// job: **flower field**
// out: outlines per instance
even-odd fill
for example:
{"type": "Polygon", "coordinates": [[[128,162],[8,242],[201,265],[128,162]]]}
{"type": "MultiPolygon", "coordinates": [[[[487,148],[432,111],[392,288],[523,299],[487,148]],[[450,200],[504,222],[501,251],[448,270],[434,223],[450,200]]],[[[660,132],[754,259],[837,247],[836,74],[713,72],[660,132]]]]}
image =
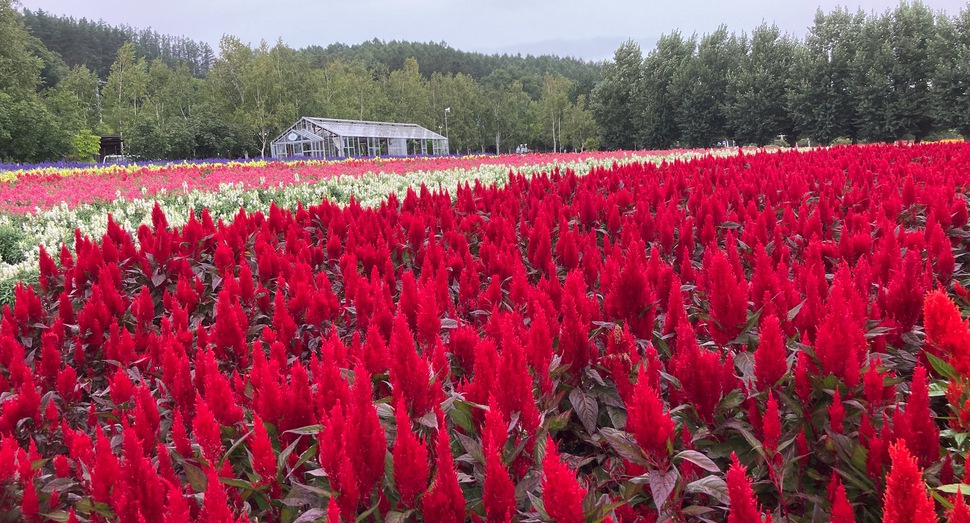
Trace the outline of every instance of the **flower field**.
{"type": "Polygon", "coordinates": [[[271,203],[294,211],[299,204],[317,203],[323,198],[346,204],[352,195],[364,207],[375,207],[392,192],[403,193],[409,187],[425,186],[453,191],[462,182],[505,183],[511,170],[527,176],[564,168],[583,175],[593,167],[634,162],[659,162],[690,158],[708,153],[693,151],[668,151],[659,153],[593,153],[487,157],[416,158],[294,162],[235,162],[93,167],[67,166],[40,166],[0,172],[0,303],[11,300],[13,285],[20,280],[35,281],[39,246],[72,243],[75,230],[97,239],[107,231],[109,214],[115,223],[131,231],[151,222],[151,212],[156,203],[163,209],[172,225],[184,225],[189,215],[207,209],[214,220],[230,220],[239,209],[267,212],[271,203]]]}
{"type": "Polygon", "coordinates": [[[478,167],[470,161],[339,178],[322,166],[286,166],[179,167],[153,177],[146,171],[100,173],[119,196],[113,202],[95,174],[17,175],[6,184],[23,184],[28,204],[4,200],[3,224],[48,247],[24,253],[7,275],[34,264],[37,284],[16,287],[0,322],[0,521],[288,522],[335,521],[519,522],[788,521],[969,521],[970,514],[958,490],[970,491],[970,339],[967,259],[970,144],[871,146],[726,156],[580,157],[478,167]],[[92,188],[71,204],[45,204],[61,187],[92,188]]]}

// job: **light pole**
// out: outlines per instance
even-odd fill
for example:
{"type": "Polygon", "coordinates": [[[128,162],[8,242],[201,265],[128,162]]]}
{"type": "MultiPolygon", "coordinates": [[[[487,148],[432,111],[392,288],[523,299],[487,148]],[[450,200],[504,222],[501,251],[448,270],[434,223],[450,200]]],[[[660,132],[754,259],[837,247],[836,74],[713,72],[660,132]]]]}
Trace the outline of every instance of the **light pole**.
{"type": "Polygon", "coordinates": [[[450,145],[448,129],[448,115],[451,111],[450,106],[444,109],[445,126],[446,138],[446,154],[450,155],[450,145]]]}

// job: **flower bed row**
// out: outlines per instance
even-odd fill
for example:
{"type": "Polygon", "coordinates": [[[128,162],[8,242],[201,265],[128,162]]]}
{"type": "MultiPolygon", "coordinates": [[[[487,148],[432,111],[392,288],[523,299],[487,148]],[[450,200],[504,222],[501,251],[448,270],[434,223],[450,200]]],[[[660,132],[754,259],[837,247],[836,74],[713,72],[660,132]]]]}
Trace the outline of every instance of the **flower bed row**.
{"type": "Polygon", "coordinates": [[[967,194],[970,145],[862,147],[594,168],[583,178],[567,171],[510,179],[503,187],[464,183],[449,193],[423,188],[397,193],[373,208],[328,202],[290,211],[271,206],[267,213],[239,212],[232,221],[216,222],[204,210],[176,229],[159,207],[133,237],[112,222],[99,242],[78,234],[73,249],[41,254],[38,286],[16,289],[16,302],[0,320],[0,521],[321,521],[559,521],[934,521],[955,502],[951,522],[970,516],[956,491],[970,472],[966,462],[970,416],[970,332],[957,304],[966,308],[967,194]]]}
{"type": "MultiPolygon", "coordinates": [[[[471,170],[483,167],[509,170],[530,169],[538,165],[548,168],[552,166],[594,162],[600,164],[649,157],[688,157],[698,155],[695,151],[621,152],[576,153],[488,156],[381,158],[335,160],[229,162],[220,164],[190,163],[161,165],[97,167],[85,170],[22,172],[9,181],[0,177],[0,213],[11,214],[36,213],[54,207],[66,206],[72,208],[82,204],[104,202],[120,198],[129,200],[166,194],[217,190],[221,187],[270,188],[320,182],[335,177],[359,177],[365,175],[399,175],[408,173],[471,170]]],[[[725,150],[719,154],[732,154],[733,150],[725,150]]]]}
{"type": "Polygon", "coordinates": [[[342,163],[287,163],[210,166],[173,166],[134,172],[95,171],[74,177],[46,176],[32,182],[26,180],[0,186],[0,208],[16,209],[0,215],[0,303],[9,303],[16,282],[36,280],[37,258],[41,244],[49,247],[71,242],[75,230],[98,239],[106,232],[109,218],[129,230],[135,230],[142,224],[151,223],[151,210],[157,201],[173,225],[183,225],[190,213],[207,209],[212,219],[230,219],[241,208],[251,211],[268,211],[271,202],[286,210],[317,203],[324,199],[346,204],[353,197],[361,206],[375,206],[393,192],[402,193],[409,187],[429,186],[452,191],[461,183],[503,184],[512,170],[527,176],[560,168],[583,174],[595,167],[616,163],[673,161],[698,156],[701,152],[626,153],[605,153],[489,157],[350,160],[342,163]],[[25,205],[14,204],[18,199],[31,201],[33,212],[25,213],[25,205]],[[72,199],[56,205],[51,203],[68,196],[72,199]],[[208,176],[200,176],[207,168],[212,170],[208,176]],[[97,194],[111,192],[110,197],[97,194]]]}

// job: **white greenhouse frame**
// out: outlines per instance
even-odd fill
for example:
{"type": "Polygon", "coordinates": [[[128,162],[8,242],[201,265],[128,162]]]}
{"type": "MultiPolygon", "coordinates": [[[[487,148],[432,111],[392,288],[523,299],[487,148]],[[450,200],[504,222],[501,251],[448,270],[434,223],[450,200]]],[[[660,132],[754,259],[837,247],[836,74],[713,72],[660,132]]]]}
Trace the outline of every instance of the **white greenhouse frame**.
{"type": "Polygon", "coordinates": [[[278,158],[305,157],[318,158],[373,156],[445,155],[451,153],[446,137],[415,124],[303,117],[271,142],[271,156],[278,158]]]}

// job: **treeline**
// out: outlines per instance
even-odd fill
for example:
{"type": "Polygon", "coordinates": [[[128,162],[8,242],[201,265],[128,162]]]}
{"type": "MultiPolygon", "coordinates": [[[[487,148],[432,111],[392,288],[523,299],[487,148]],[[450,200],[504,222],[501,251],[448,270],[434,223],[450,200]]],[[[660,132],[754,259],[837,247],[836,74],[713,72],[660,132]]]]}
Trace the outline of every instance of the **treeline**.
{"type": "Polygon", "coordinates": [[[101,20],[95,21],[84,18],[79,19],[47,13],[42,10],[33,11],[23,9],[24,22],[30,34],[41,41],[47,49],[60,56],[68,69],[84,65],[102,78],[107,77],[121,47],[128,42],[134,43],[137,55],[151,61],[158,59],[173,67],[186,64],[193,75],[202,77],[207,73],[216,56],[210,45],[181,36],[164,35],[150,29],[137,29],[126,25],[112,26],[101,20]]]}
{"type": "Polygon", "coordinates": [[[567,57],[497,54],[487,54],[457,50],[444,43],[401,42],[397,41],[385,42],[376,39],[353,45],[335,43],[324,47],[310,46],[300,51],[309,58],[313,67],[322,67],[333,61],[354,62],[363,62],[369,69],[391,71],[403,69],[407,58],[415,58],[421,65],[422,76],[429,79],[433,73],[448,75],[463,74],[490,86],[504,86],[517,79],[524,82],[524,90],[537,99],[541,90],[541,79],[547,74],[563,76],[572,82],[573,98],[580,93],[589,93],[600,78],[602,64],[567,57]]]}
{"type": "Polygon", "coordinates": [[[686,36],[678,32],[664,35],[645,58],[632,40],[622,45],[604,68],[603,78],[592,94],[592,107],[605,148],[632,148],[707,147],[721,143],[765,145],[774,142],[825,144],[836,142],[922,140],[934,136],[970,135],[970,5],[953,18],[918,3],[901,3],[896,9],[877,15],[838,9],[826,14],[820,11],[803,42],[782,33],[775,26],[763,25],[748,34],[730,33],[725,26],[702,36],[686,36]]]}
{"type": "Polygon", "coordinates": [[[748,33],[731,33],[725,26],[703,36],[668,33],[645,56],[633,41],[621,45],[612,61],[601,64],[569,58],[497,55],[462,52],[441,43],[379,42],[294,49],[281,42],[253,46],[231,36],[222,37],[217,56],[203,44],[134,29],[16,9],[15,0],[0,0],[0,121],[0,161],[35,161],[67,158],[90,159],[99,134],[123,134],[127,153],[150,159],[257,156],[269,153],[269,142],[301,116],[413,122],[450,136],[452,152],[509,152],[526,143],[533,150],[700,147],[728,144],[812,143],[879,141],[970,135],[970,6],[954,17],[933,12],[921,3],[906,3],[882,14],[819,11],[808,35],[801,41],[765,24],[748,33]]]}
{"type": "Polygon", "coordinates": [[[17,54],[20,82],[0,83],[0,91],[18,99],[16,107],[0,107],[0,137],[18,135],[19,139],[0,143],[0,159],[18,161],[90,157],[92,135],[123,134],[127,153],[150,159],[257,156],[269,154],[269,142],[301,116],[413,122],[449,136],[453,152],[509,152],[526,143],[533,149],[551,150],[596,148],[597,128],[588,106],[589,95],[598,80],[602,65],[570,58],[498,55],[488,56],[454,50],[445,44],[372,41],[353,46],[336,45],[293,49],[284,43],[251,45],[229,35],[221,39],[218,54],[201,76],[196,63],[173,50],[172,40],[152,33],[30,12],[18,13],[12,0],[0,0],[4,29],[0,41],[23,42],[22,46],[1,51],[17,54]],[[49,61],[72,65],[60,74],[49,74],[49,61]],[[106,70],[102,53],[119,43],[106,70]],[[23,87],[14,94],[13,83],[23,87]]]}

